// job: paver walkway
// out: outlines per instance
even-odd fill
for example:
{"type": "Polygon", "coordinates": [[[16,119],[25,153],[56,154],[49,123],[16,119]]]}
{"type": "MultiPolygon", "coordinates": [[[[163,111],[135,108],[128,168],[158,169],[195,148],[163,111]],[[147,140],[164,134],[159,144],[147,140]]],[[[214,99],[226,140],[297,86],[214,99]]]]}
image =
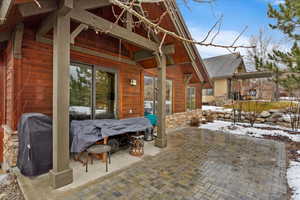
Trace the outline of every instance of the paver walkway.
{"type": "Polygon", "coordinates": [[[124,199],[137,200],[141,199],[172,200],[178,199],[183,200],[207,199],[250,200],[266,199],[278,200],[287,199],[286,195],[287,191],[286,176],[286,162],[284,144],[272,141],[219,133],[193,128],[188,128],[169,135],[169,147],[154,157],[147,157],[142,161],[135,164],[129,168],[100,179],[94,182],[81,187],[64,194],[62,199],[66,200],[93,199],[105,200],[124,199]]]}

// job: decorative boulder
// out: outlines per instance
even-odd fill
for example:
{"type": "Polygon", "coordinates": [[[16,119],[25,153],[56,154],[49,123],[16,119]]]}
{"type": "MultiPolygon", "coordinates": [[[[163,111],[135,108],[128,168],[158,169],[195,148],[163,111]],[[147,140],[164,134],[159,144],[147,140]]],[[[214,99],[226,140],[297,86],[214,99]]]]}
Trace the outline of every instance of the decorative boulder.
{"type": "Polygon", "coordinates": [[[263,111],[260,115],[261,118],[267,118],[271,116],[271,113],[267,111],[263,111]]]}
{"type": "Polygon", "coordinates": [[[278,113],[273,113],[272,116],[272,118],[278,118],[282,117],[282,113],[276,112],[278,113]]]}
{"type": "Polygon", "coordinates": [[[263,118],[257,118],[256,121],[260,123],[264,123],[266,120],[263,118]]]}
{"type": "Polygon", "coordinates": [[[268,112],[272,113],[270,114],[275,113],[280,113],[280,110],[278,109],[270,109],[268,112]]]}

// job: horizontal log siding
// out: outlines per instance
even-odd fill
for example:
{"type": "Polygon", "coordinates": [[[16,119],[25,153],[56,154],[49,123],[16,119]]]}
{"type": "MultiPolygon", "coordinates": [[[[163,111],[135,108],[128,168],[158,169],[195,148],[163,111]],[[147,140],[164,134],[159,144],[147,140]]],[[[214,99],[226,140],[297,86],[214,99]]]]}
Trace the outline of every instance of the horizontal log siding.
{"type": "Polygon", "coordinates": [[[195,84],[189,84],[189,86],[197,88],[196,89],[196,107],[201,109],[202,105],[202,85],[199,83],[195,84]]]}
{"type": "MultiPolygon", "coordinates": [[[[12,55],[11,44],[6,49],[7,54],[6,58],[7,62],[6,85],[6,102],[7,104],[6,115],[7,113],[6,122],[16,130],[16,123],[22,113],[31,112],[39,112],[52,116],[52,75],[53,69],[52,46],[47,44],[41,43],[36,41],[34,31],[25,27],[22,49],[22,57],[21,61],[16,62],[12,55]],[[15,90],[13,85],[17,85],[15,90]],[[15,97],[18,101],[14,102],[15,97]],[[13,103],[17,104],[15,107],[13,103]]],[[[118,84],[118,114],[120,118],[124,118],[142,116],[144,113],[143,91],[144,75],[151,73],[155,75],[157,70],[151,69],[144,70],[141,66],[126,64],[120,62],[89,55],[75,51],[71,51],[71,61],[75,61],[105,67],[117,69],[119,75],[118,84]],[[137,86],[130,86],[130,79],[135,79],[137,82],[137,86]]],[[[176,66],[167,68],[167,74],[168,78],[173,80],[173,112],[185,112],[185,94],[184,77],[183,72],[180,66],[176,66]]],[[[96,50],[104,54],[101,48],[96,50]]],[[[90,48],[95,50],[95,46],[90,48]]],[[[119,55],[111,53],[117,57],[119,55]]],[[[84,41],[79,39],[78,41],[84,41]]]]}
{"type": "MultiPolygon", "coordinates": [[[[12,124],[19,119],[22,113],[31,112],[39,112],[52,116],[52,77],[53,69],[52,46],[35,41],[34,34],[31,30],[26,29],[25,32],[22,47],[22,54],[21,66],[16,65],[16,59],[13,59],[12,55],[8,55],[7,58],[8,62],[6,100],[8,105],[12,105],[13,95],[18,96],[20,101],[17,107],[9,106],[7,108],[7,120],[9,124],[12,124]],[[18,93],[13,90],[13,84],[18,84],[18,93]],[[21,80],[18,81],[17,74],[21,72],[21,80]],[[14,66],[18,68],[12,73],[14,66]]],[[[120,118],[143,116],[143,104],[141,96],[141,85],[144,80],[141,80],[143,69],[139,66],[130,65],[110,60],[73,51],[71,53],[71,60],[74,61],[91,64],[103,67],[113,68],[117,70],[119,75],[119,84],[118,113],[120,118]],[[137,80],[137,86],[130,86],[130,79],[134,79],[137,80]]],[[[7,52],[11,51],[9,46],[7,52]]],[[[15,125],[11,126],[16,129],[15,125]]]]}
{"type": "MultiPolygon", "coordinates": [[[[185,101],[186,103],[185,95],[184,76],[181,70],[180,66],[174,66],[170,67],[167,67],[167,79],[168,79],[172,80],[173,88],[173,112],[176,113],[181,112],[185,112],[186,108],[185,107],[185,101]]],[[[157,69],[153,68],[154,69],[146,69],[145,71],[145,75],[153,76],[157,76],[157,69]]]]}

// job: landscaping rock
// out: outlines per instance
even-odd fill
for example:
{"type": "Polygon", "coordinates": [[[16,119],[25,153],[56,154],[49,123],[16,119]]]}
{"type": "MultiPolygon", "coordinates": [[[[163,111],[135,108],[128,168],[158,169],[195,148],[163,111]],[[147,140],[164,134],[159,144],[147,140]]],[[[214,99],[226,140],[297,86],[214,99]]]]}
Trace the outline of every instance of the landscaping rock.
{"type": "Polygon", "coordinates": [[[259,121],[257,122],[262,123],[266,121],[264,118],[257,118],[256,121],[259,121]]]}
{"type": "Polygon", "coordinates": [[[225,114],[225,118],[228,119],[232,118],[231,117],[231,115],[229,114],[225,114]]]}
{"type": "Polygon", "coordinates": [[[273,113],[271,117],[274,118],[278,118],[282,117],[282,113],[278,113],[280,112],[276,113],[273,113]]]}
{"type": "Polygon", "coordinates": [[[271,116],[271,113],[267,111],[263,111],[260,115],[261,118],[266,118],[271,116]]]}
{"type": "Polygon", "coordinates": [[[274,113],[280,113],[282,111],[278,109],[271,109],[267,112],[274,113]]]}

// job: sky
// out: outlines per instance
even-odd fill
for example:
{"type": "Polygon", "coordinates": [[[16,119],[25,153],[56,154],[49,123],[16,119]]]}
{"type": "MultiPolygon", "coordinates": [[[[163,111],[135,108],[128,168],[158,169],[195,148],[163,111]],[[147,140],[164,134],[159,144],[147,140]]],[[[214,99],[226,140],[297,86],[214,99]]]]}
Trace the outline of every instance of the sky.
{"type": "MultiPolygon", "coordinates": [[[[241,45],[248,45],[251,36],[258,35],[259,29],[264,29],[267,34],[272,36],[276,40],[280,40],[284,37],[280,32],[269,28],[269,24],[275,21],[267,16],[268,4],[269,3],[276,7],[283,0],[215,0],[215,2],[211,4],[203,3],[196,3],[190,0],[187,7],[182,1],[177,1],[186,23],[188,26],[193,38],[198,41],[200,41],[205,37],[207,33],[220,17],[223,15],[222,25],[221,30],[214,42],[219,44],[230,45],[243,29],[248,26],[247,30],[240,38],[237,43],[241,45]]],[[[197,46],[202,58],[211,57],[230,53],[228,50],[220,48],[197,46]]],[[[246,54],[246,49],[240,49],[238,50],[242,55],[246,54]]]]}

